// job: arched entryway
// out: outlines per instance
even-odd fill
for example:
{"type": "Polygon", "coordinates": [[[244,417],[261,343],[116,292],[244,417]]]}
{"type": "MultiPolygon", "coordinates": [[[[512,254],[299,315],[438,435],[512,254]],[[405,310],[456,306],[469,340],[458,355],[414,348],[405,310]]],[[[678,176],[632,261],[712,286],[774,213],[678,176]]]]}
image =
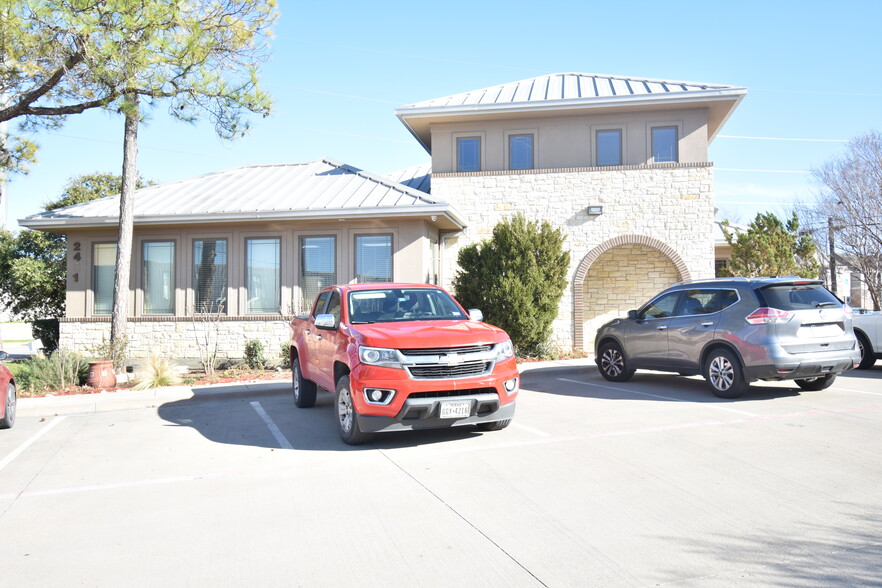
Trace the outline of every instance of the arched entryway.
{"type": "Polygon", "coordinates": [[[615,317],[622,316],[629,310],[637,307],[661,290],[676,282],[690,279],[689,271],[679,254],[668,245],[651,237],[636,235],[623,235],[602,243],[587,254],[578,267],[573,281],[574,301],[574,348],[593,352],[594,336],[598,327],[615,317]]]}

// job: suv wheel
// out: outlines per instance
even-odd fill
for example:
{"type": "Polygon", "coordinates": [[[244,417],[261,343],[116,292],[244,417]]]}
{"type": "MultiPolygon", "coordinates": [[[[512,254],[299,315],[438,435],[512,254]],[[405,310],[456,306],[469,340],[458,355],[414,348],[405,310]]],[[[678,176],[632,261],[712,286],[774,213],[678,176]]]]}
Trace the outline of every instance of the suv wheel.
{"type": "Polygon", "coordinates": [[[835,374],[828,374],[826,375],[814,378],[802,379],[796,379],[795,382],[802,390],[811,391],[817,391],[825,389],[831,386],[835,380],[837,375],[835,374]]]}
{"type": "Polygon", "coordinates": [[[732,399],[741,397],[748,387],[739,362],[732,352],[723,348],[712,351],[707,357],[704,365],[703,374],[713,393],[720,398],[732,399]]]}
{"type": "Polygon", "coordinates": [[[602,376],[608,381],[621,382],[628,381],[636,370],[628,368],[621,346],[617,343],[613,342],[609,342],[602,345],[599,350],[599,359],[598,364],[602,376]]]}
{"type": "Polygon", "coordinates": [[[856,369],[868,369],[874,366],[876,360],[874,352],[866,336],[861,333],[855,333],[857,339],[861,356],[860,362],[856,369]]]}

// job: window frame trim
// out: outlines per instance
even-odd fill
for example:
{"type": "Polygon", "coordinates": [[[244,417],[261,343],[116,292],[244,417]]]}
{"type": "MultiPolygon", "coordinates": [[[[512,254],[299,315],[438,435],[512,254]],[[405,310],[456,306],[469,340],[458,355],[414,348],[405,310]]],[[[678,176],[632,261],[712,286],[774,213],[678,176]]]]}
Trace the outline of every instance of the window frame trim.
{"type": "MultiPolygon", "coordinates": [[[[117,240],[96,240],[90,242],[90,261],[89,266],[90,270],[89,297],[87,301],[87,316],[92,317],[111,317],[113,312],[113,290],[111,292],[111,309],[109,313],[95,313],[96,292],[95,285],[95,247],[98,245],[114,245],[116,250],[115,259],[118,255],[119,244],[117,240]]],[[[115,262],[114,265],[114,279],[112,285],[115,290],[115,262]]]]}
{"type": "Polygon", "coordinates": [[[138,312],[137,316],[156,317],[178,316],[178,294],[179,276],[177,275],[180,270],[178,256],[179,258],[179,249],[177,246],[180,240],[178,236],[172,237],[167,237],[158,236],[154,237],[146,237],[139,239],[140,268],[141,268],[138,285],[139,300],[136,306],[138,312]],[[172,261],[173,265],[171,273],[172,280],[170,296],[172,303],[172,308],[171,312],[156,313],[146,313],[146,263],[145,246],[150,243],[173,243],[173,249],[172,261]]]}
{"type": "Polygon", "coordinates": [[[653,164],[676,163],[680,163],[681,159],[681,155],[680,142],[683,136],[682,127],[682,122],[678,121],[669,121],[667,122],[653,122],[647,123],[647,158],[648,162],[653,164]],[[655,151],[654,147],[653,132],[656,129],[663,129],[666,128],[674,128],[676,132],[675,149],[675,159],[671,161],[656,162],[654,155],[655,151]]]}
{"type": "Polygon", "coordinates": [[[615,124],[591,125],[591,131],[590,160],[593,167],[611,167],[627,165],[625,155],[627,153],[626,138],[626,129],[627,127],[625,123],[615,124]],[[599,132],[606,132],[609,131],[618,131],[620,136],[619,149],[619,159],[620,163],[613,165],[603,165],[599,163],[598,158],[599,152],[597,140],[597,136],[599,132]]]}
{"type": "Polygon", "coordinates": [[[192,309],[192,313],[184,311],[195,316],[211,316],[204,313],[197,313],[196,308],[195,275],[195,242],[199,240],[225,240],[227,244],[227,276],[226,293],[227,305],[222,315],[227,316],[233,315],[233,294],[235,290],[233,283],[234,253],[233,255],[234,239],[232,233],[202,234],[198,233],[189,235],[189,242],[190,246],[187,252],[187,260],[190,270],[187,274],[186,281],[185,309],[192,309]]]}
{"type": "Polygon", "coordinates": [[[388,236],[390,239],[390,278],[387,282],[395,282],[396,251],[395,246],[395,233],[386,229],[376,230],[378,231],[351,232],[352,254],[352,283],[387,283],[385,282],[358,282],[358,274],[357,270],[358,256],[358,238],[365,236],[388,236]]]}
{"type": "Polygon", "coordinates": [[[285,239],[282,233],[274,232],[262,235],[258,233],[241,236],[242,251],[241,264],[242,271],[241,282],[241,293],[239,307],[239,316],[261,316],[283,314],[285,306],[285,239]],[[248,242],[256,240],[267,240],[276,239],[279,244],[278,250],[279,258],[278,278],[279,286],[278,294],[279,300],[279,306],[278,311],[257,313],[248,311],[248,242]]]}
{"type": "Polygon", "coordinates": [[[475,132],[464,131],[452,133],[452,148],[453,156],[452,158],[453,168],[456,173],[478,173],[486,170],[486,135],[485,131],[475,132]],[[479,140],[479,164],[477,170],[461,170],[459,156],[459,139],[475,138],[479,140]]]}
{"type": "Polygon", "coordinates": [[[506,166],[506,170],[511,171],[516,171],[533,170],[538,169],[538,129],[513,129],[504,131],[504,161],[506,166]],[[532,155],[531,167],[527,168],[513,168],[511,158],[511,137],[522,136],[528,136],[532,137],[532,155]]]}

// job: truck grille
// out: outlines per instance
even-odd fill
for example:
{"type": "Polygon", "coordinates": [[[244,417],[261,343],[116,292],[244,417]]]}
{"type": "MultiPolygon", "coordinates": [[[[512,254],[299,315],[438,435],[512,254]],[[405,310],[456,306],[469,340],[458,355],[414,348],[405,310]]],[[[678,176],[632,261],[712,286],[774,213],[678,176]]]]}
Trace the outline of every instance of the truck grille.
{"type": "Polygon", "coordinates": [[[488,372],[492,369],[492,362],[486,361],[472,361],[454,365],[423,364],[407,366],[408,371],[414,379],[449,379],[461,377],[477,376],[482,375],[488,372]]]}
{"type": "Polygon", "coordinates": [[[408,398],[446,398],[462,396],[470,396],[478,394],[497,394],[495,388],[472,388],[474,389],[452,390],[442,390],[426,392],[418,392],[408,395],[408,398]]]}
{"type": "Polygon", "coordinates": [[[453,353],[462,354],[485,352],[492,350],[492,345],[479,345],[475,346],[471,346],[444,348],[438,348],[400,349],[401,354],[412,356],[443,355],[453,353]]]}

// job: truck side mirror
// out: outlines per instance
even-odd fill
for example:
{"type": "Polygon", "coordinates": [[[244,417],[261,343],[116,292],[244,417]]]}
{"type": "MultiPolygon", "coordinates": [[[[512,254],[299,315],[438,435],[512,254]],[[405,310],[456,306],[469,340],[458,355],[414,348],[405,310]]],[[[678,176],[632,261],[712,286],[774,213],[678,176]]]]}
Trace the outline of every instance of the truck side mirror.
{"type": "Polygon", "coordinates": [[[479,322],[483,321],[483,313],[478,309],[469,309],[468,314],[469,312],[469,320],[475,322],[479,322]]]}
{"type": "Polygon", "coordinates": [[[335,317],[331,314],[318,314],[315,319],[315,327],[322,329],[334,329],[336,325],[335,317]]]}

